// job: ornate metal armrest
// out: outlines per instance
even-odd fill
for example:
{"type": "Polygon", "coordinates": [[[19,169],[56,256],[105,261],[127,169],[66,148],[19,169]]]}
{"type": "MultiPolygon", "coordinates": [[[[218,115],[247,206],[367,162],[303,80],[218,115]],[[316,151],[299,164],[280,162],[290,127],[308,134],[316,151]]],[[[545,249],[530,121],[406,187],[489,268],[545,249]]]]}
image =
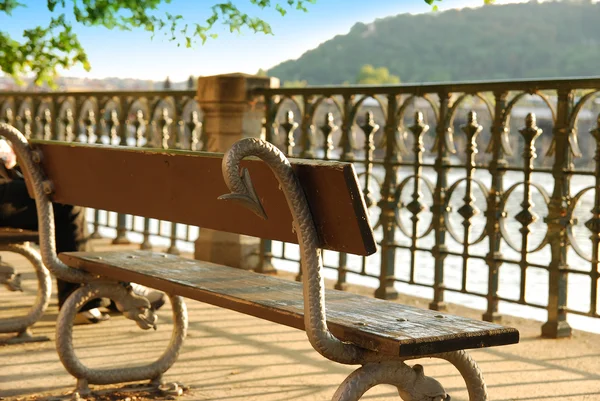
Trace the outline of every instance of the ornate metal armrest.
{"type": "Polygon", "coordinates": [[[38,229],[40,240],[40,249],[43,263],[55,276],[65,281],[82,283],[92,281],[96,278],[87,273],[67,266],[58,259],[56,252],[56,246],[53,208],[48,196],[52,193],[52,183],[44,178],[43,172],[40,166],[42,155],[31,148],[25,136],[15,128],[5,123],[0,123],[0,135],[10,142],[25,176],[30,183],[34,193],[38,215],[38,229]]]}

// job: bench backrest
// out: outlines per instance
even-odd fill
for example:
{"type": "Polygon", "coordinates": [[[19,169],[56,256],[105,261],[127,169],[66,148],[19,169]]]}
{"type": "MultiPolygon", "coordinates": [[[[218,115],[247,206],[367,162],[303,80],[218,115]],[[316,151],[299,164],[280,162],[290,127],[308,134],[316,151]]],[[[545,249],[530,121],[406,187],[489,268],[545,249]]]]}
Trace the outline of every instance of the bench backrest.
{"type": "MultiPolygon", "coordinates": [[[[292,231],[292,220],[287,203],[271,170],[260,160],[246,160],[241,164],[247,168],[269,219],[263,220],[238,204],[217,200],[218,196],[229,193],[222,176],[222,154],[168,150],[159,150],[65,143],[33,140],[32,146],[42,151],[42,166],[46,176],[54,184],[53,201],[186,224],[269,239],[297,243],[296,235],[292,231]]],[[[377,251],[359,184],[351,163],[298,160],[291,160],[292,164],[307,197],[323,248],[361,255],[368,255],[377,251]]]]}

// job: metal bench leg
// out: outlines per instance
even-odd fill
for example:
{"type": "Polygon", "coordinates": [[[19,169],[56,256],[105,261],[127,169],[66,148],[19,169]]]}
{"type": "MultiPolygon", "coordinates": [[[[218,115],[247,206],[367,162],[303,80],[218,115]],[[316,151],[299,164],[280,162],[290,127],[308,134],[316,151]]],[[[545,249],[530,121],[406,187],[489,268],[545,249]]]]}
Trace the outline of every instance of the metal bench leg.
{"type": "Polygon", "coordinates": [[[434,357],[446,360],[454,365],[463,377],[467,386],[470,401],[484,401],[488,399],[487,394],[487,388],[480,368],[467,351],[463,350],[450,352],[440,354],[432,355],[434,357]]]}
{"type": "Polygon", "coordinates": [[[80,307],[90,300],[103,297],[112,299],[127,318],[135,320],[139,327],[143,329],[155,328],[156,317],[153,312],[149,310],[150,305],[147,300],[134,294],[127,288],[121,284],[110,282],[96,282],[87,284],[74,292],[63,306],[58,317],[56,333],[57,349],[61,361],[68,372],[79,381],[74,396],[84,395],[89,391],[88,384],[112,384],[148,380],[156,386],[160,386],[162,374],[170,368],[177,358],[186,335],[188,323],[186,306],[182,297],[176,296],[170,296],[174,325],[171,339],[169,345],[161,357],[154,362],[147,365],[124,368],[102,369],[91,369],[83,365],[75,354],[73,346],[73,320],[80,307]]]}
{"type": "MultiPolygon", "coordinates": [[[[411,367],[401,361],[385,361],[368,363],[351,373],[348,377],[338,388],[331,401],[357,401],[371,388],[380,384],[389,384],[397,387],[400,397],[405,401],[450,401],[450,396],[438,381],[430,377],[424,375],[423,367],[417,364],[411,367]]],[[[430,356],[448,360],[457,368],[465,380],[469,394],[469,401],[487,401],[487,390],[480,369],[467,352],[463,351],[443,353],[430,356]]]]}
{"type": "Polygon", "coordinates": [[[357,401],[370,389],[375,386],[381,384],[389,384],[397,387],[400,397],[405,401],[442,401],[450,399],[441,384],[432,378],[425,376],[421,365],[415,365],[412,368],[401,361],[385,361],[365,364],[360,368],[354,371],[339,387],[333,397],[331,401],[357,401]]]}
{"type": "MultiPolygon", "coordinates": [[[[17,333],[17,335],[3,342],[9,344],[42,341],[47,341],[50,339],[45,336],[33,336],[31,332],[30,327],[38,321],[47,309],[50,300],[52,284],[50,273],[43,264],[39,253],[30,246],[28,242],[23,244],[16,244],[0,245],[0,251],[4,251],[17,253],[25,257],[33,266],[35,270],[38,282],[38,287],[36,299],[34,303],[26,315],[18,317],[5,319],[0,320],[0,333],[17,333]]],[[[3,275],[1,282],[12,291],[17,291],[21,290],[19,280],[20,276],[10,272],[6,271],[3,275]]]]}

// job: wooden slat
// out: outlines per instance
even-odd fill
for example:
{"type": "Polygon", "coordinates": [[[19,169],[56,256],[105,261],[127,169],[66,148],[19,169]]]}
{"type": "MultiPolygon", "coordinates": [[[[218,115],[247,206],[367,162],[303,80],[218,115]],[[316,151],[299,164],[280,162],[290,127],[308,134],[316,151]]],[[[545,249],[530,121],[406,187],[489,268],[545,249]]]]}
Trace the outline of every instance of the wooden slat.
{"type": "MultiPolygon", "coordinates": [[[[222,177],[221,166],[222,155],[209,153],[118,148],[99,145],[79,145],[51,142],[31,141],[43,151],[43,169],[54,185],[53,201],[136,215],[287,242],[298,242],[292,230],[292,219],[285,199],[272,172],[261,160],[244,160],[243,165],[249,169],[251,177],[268,217],[265,222],[246,208],[228,201],[219,201],[216,197],[229,192],[222,177]]],[[[317,227],[323,248],[361,255],[369,255],[377,250],[353,166],[349,163],[297,160],[292,162],[299,179],[305,190],[317,227]]]]}
{"type": "MultiPolygon", "coordinates": [[[[70,266],[116,280],[135,282],[164,291],[233,310],[304,330],[302,287],[300,283],[209,263],[166,254],[139,251],[125,252],[65,253],[60,255],[61,260],[70,266]]],[[[464,349],[518,343],[519,334],[517,330],[486,322],[444,314],[335,290],[327,290],[326,295],[328,325],[333,334],[342,340],[352,342],[362,347],[393,355],[414,356],[464,349]]]]}
{"type": "Polygon", "coordinates": [[[0,244],[22,243],[25,242],[39,242],[39,237],[38,232],[26,230],[15,228],[2,227],[0,230],[0,244]]]}

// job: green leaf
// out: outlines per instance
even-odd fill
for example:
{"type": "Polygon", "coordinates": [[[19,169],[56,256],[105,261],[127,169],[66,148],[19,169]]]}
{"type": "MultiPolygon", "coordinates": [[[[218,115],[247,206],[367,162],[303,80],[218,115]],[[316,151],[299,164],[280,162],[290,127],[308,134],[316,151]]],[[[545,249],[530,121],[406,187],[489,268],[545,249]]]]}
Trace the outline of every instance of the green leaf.
{"type": "Polygon", "coordinates": [[[4,12],[8,15],[11,15],[13,10],[19,7],[26,7],[26,5],[17,1],[18,0],[0,0],[0,12],[4,12]]]}
{"type": "MultiPolygon", "coordinates": [[[[101,27],[126,31],[140,29],[149,32],[152,39],[160,31],[179,46],[192,47],[197,39],[203,44],[209,39],[216,39],[218,35],[213,32],[218,24],[225,26],[232,32],[241,32],[245,31],[270,35],[274,33],[270,24],[253,12],[268,8],[272,8],[283,16],[289,15],[290,10],[308,11],[307,4],[316,4],[316,0],[248,0],[256,9],[239,8],[233,1],[216,1],[206,4],[209,14],[205,21],[187,21],[185,15],[159,11],[163,5],[170,4],[172,0],[47,0],[46,5],[53,17],[48,26],[25,26],[22,40],[17,41],[4,33],[0,32],[0,70],[17,79],[22,75],[32,73],[36,76],[36,82],[52,84],[58,67],[67,69],[79,65],[87,70],[91,68],[85,51],[68,21],[74,21],[83,27],[101,27]]],[[[26,5],[16,0],[0,0],[0,11],[10,15],[12,11],[26,5]]],[[[431,5],[436,0],[424,0],[431,5]]],[[[486,4],[492,0],[484,0],[486,4]]]]}

